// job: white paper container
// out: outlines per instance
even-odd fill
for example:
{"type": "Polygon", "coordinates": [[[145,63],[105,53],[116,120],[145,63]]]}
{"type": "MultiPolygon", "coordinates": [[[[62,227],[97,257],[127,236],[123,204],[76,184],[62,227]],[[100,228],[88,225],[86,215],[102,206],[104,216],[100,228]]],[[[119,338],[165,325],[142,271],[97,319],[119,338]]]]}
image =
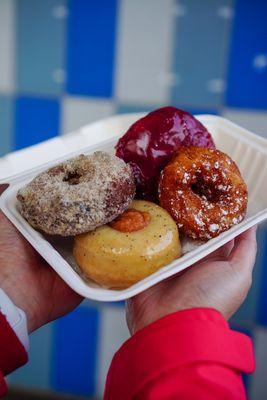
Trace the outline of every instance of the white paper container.
{"type": "MultiPolygon", "coordinates": [[[[64,144],[63,148],[59,146],[59,157],[38,166],[38,156],[43,157],[48,148],[56,148],[57,142],[49,141],[28,150],[27,158],[31,152],[35,167],[4,180],[11,185],[0,198],[0,206],[5,214],[24,236],[62,278],[67,284],[84,297],[101,301],[117,301],[126,299],[167,278],[186,268],[215,250],[245,230],[267,218],[267,140],[260,137],[240,127],[221,117],[209,115],[196,116],[213,135],[217,148],[229,154],[238,165],[249,189],[248,213],[244,221],[213,239],[195,248],[176,260],[145,279],[124,290],[112,290],[101,287],[91,281],[87,281],[78,273],[72,254],[72,239],[53,239],[44,236],[32,228],[17,211],[16,193],[18,189],[30,181],[36,174],[50,166],[58,163],[63,159],[68,159],[81,153],[88,154],[97,150],[112,151],[117,140],[128,128],[132,123],[142,116],[142,114],[127,114],[125,115],[112,117],[89,125],[60,139],[64,144]],[[106,138],[110,139],[102,141],[106,138]]],[[[21,152],[21,158],[27,154],[21,152]]]]}

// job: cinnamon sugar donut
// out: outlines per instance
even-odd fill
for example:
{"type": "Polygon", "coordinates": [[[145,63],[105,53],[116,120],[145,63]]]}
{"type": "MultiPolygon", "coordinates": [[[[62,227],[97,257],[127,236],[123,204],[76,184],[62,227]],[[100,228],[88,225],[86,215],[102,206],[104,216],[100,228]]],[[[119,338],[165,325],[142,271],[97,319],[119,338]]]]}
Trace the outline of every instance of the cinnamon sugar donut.
{"type": "Polygon", "coordinates": [[[195,239],[207,240],[217,236],[222,232],[227,230],[233,225],[237,224],[243,220],[246,212],[248,195],[247,194],[247,187],[243,179],[237,166],[231,158],[218,150],[195,147],[183,147],[162,172],[159,184],[159,195],[160,205],[168,211],[177,223],[180,230],[186,235],[195,239]]]}
{"type": "Polygon", "coordinates": [[[32,226],[46,233],[64,236],[74,235],[90,231],[111,221],[128,208],[135,195],[135,189],[134,178],[130,166],[120,159],[107,153],[99,151],[87,156],[82,155],[62,163],[40,174],[27,185],[18,192],[17,197],[21,214],[32,226]]]}

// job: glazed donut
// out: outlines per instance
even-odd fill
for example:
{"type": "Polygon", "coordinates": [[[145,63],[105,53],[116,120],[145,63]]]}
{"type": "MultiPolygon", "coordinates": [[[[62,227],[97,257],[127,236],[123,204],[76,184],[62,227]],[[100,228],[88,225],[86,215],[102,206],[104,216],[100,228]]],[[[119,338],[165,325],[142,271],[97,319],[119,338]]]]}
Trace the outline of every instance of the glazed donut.
{"type": "Polygon", "coordinates": [[[147,201],[135,200],[131,204],[129,209],[111,223],[100,227],[92,232],[76,236],[74,242],[73,254],[78,265],[85,276],[93,280],[102,286],[122,289],[128,287],[151,274],[181,255],[181,248],[177,226],[167,211],[155,204],[147,201]]]}
{"type": "Polygon", "coordinates": [[[105,224],[111,221],[128,208],[135,195],[135,189],[134,178],[130,166],[126,165],[121,159],[104,152],[99,151],[87,156],[82,155],[62,163],[40,174],[27,185],[18,192],[17,197],[20,213],[32,226],[46,233],[55,235],[68,236],[90,231],[101,225],[105,224]]]}
{"type": "Polygon", "coordinates": [[[168,211],[177,223],[180,230],[186,235],[194,239],[207,240],[217,236],[222,232],[227,230],[233,225],[237,224],[243,220],[246,212],[248,195],[246,185],[237,166],[231,158],[218,150],[201,148],[192,146],[181,148],[178,153],[164,169],[161,174],[159,185],[159,197],[160,205],[168,211]]]}
{"type": "Polygon", "coordinates": [[[116,155],[131,165],[136,180],[137,188],[137,197],[148,200],[157,201],[158,184],[160,173],[180,147],[189,146],[196,146],[208,148],[216,148],[212,137],[204,125],[188,112],[172,107],[163,107],[149,113],[144,117],[135,122],[120,139],[116,146],[116,155]]]}

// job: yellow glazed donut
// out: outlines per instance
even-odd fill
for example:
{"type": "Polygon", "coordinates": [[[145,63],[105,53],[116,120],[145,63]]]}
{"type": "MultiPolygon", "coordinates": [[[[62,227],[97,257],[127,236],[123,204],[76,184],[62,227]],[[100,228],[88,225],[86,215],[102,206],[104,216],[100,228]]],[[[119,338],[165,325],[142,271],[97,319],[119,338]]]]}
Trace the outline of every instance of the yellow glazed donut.
{"type": "Polygon", "coordinates": [[[126,211],[112,223],[98,228],[91,232],[84,234],[75,237],[74,248],[73,253],[78,265],[85,275],[99,284],[106,287],[119,288],[126,288],[151,274],[181,255],[181,248],[177,226],[166,210],[155,204],[147,201],[136,200],[131,203],[130,209],[126,211]]]}

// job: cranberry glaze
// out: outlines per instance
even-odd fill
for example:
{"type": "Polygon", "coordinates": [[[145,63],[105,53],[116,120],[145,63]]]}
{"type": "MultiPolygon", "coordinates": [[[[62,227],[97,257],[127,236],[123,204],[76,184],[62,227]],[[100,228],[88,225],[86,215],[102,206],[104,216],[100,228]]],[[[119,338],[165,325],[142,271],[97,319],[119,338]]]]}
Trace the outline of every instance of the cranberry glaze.
{"type": "Polygon", "coordinates": [[[137,187],[137,197],[149,200],[156,200],[159,176],[161,171],[171,159],[174,153],[182,146],[195,146],[209,148],[216,148],[211,135],[203,125],[189,113],[173,107],[163,107],[152,112],[134,123],[116,145],[116,155],[131,165],[136,179],[137,187]]]}

